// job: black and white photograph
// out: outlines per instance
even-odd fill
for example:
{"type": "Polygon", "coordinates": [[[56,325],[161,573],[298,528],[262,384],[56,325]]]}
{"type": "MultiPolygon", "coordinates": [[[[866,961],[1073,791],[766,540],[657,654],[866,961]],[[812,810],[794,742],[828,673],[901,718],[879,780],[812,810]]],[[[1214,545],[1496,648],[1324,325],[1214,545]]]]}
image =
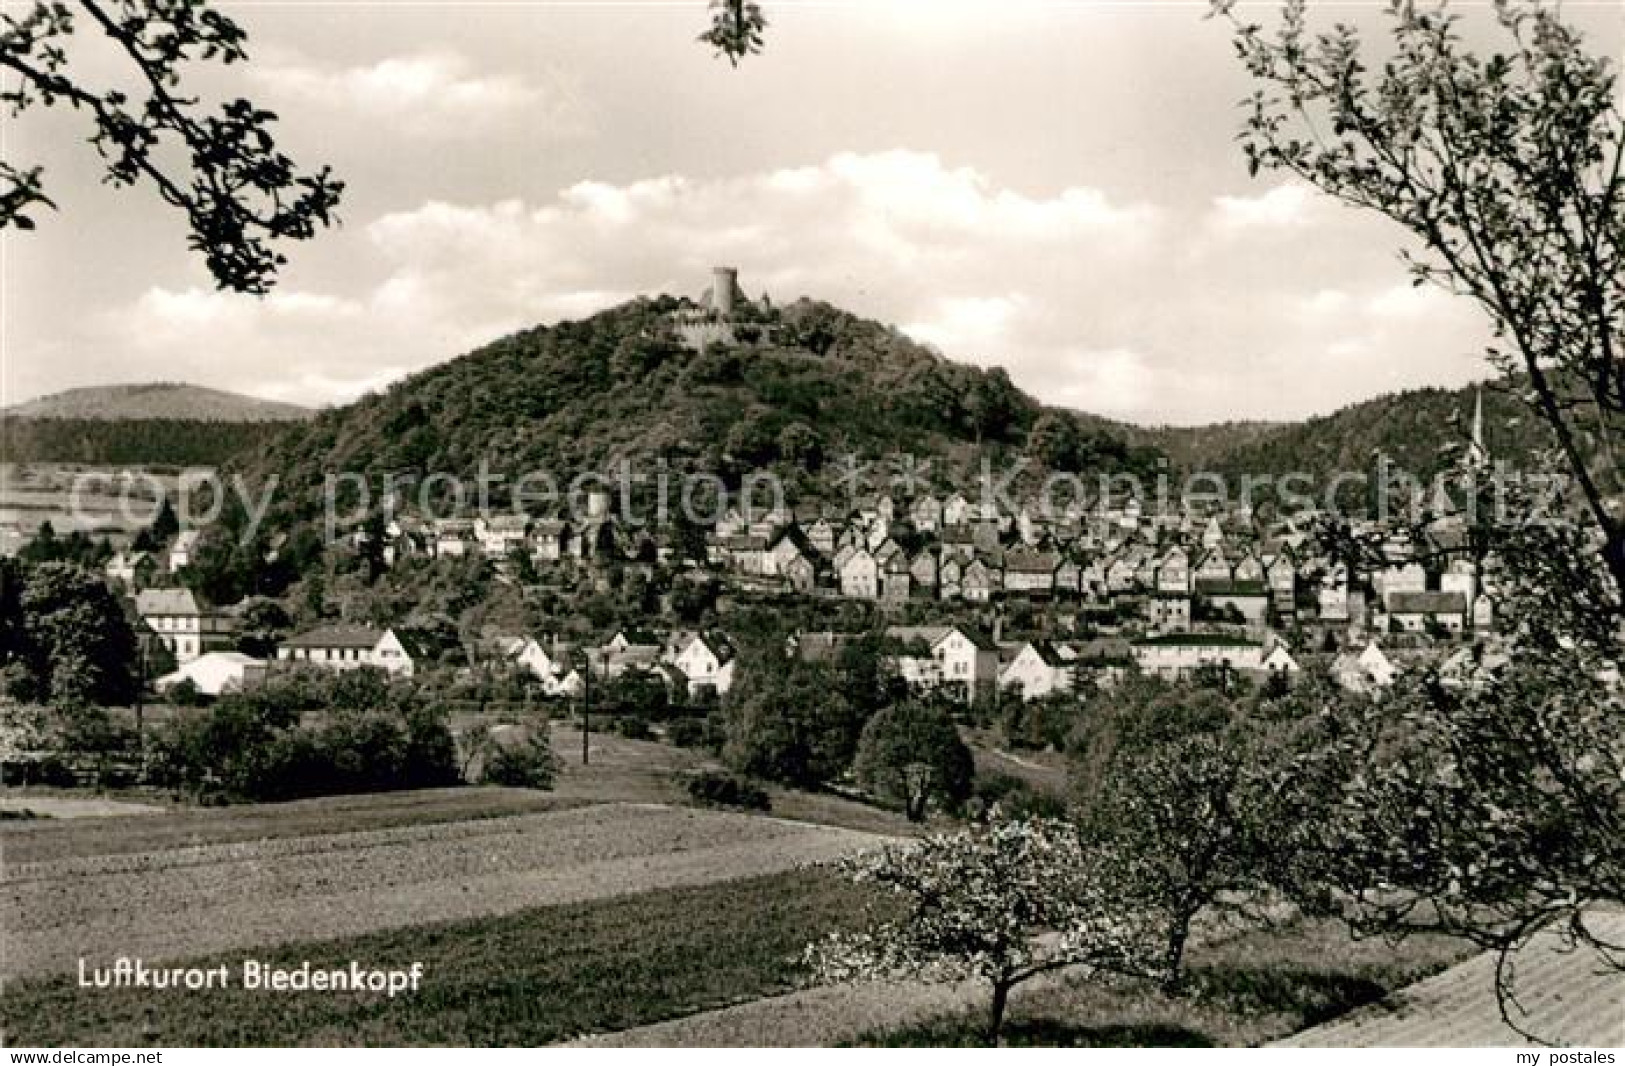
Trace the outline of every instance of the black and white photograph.
{"type": "Polygon", "coordinates": [[[257,1048],[419,1049],[432,1062],[482,1049],[814,1048],[1086,1048],[1119,1062],[1129,1049],[1267,1049],[1313,1065],[1339,1050],[1527,1066],[1625,1066],[1625,0],[0,0],[0,1048],[8,1063],[204,1064],[257,1048]]]}

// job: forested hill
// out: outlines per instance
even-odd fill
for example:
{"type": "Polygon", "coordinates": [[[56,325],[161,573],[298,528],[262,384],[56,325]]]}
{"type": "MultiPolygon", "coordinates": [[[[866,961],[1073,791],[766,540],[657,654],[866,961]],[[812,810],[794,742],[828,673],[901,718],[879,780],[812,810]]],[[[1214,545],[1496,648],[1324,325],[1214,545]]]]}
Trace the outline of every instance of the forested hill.
{"type": "MultiPolygon", "coordinates": [[[[1424,389],[1388,395],[1299,423],[1234,423],[1190,429],[1144,428],[1044,406],[1012,385],[1004,373],[949,361],[891,327],[806,299],[768,313],[760,338],[695,353],[676,342],[667,315],[682,302],[664,297],[633,301],[586,319],[523,331],[400,381],[386,391],[296,425],[244,460],[250,474],[280,477],[283,518],[313,518],[328,472],[423,479],[432,473],[473,481],[483,461],[494,478],[493,500],[505,504],[504,488],[529,471],[547,471],[562,482],[583,471],[607,472],[622,458],[676,472],[702,470],[730,479],[763,465],[779,471],[796,499],[847,495],[846,456],[866,461],[871,486],[882,489],[896,468],[882,460],[904,456],[931,463],[915,491],[974,487],[984,457],[997,464],[1027,458],[1033,471],[1066,470],[1091,480],[1101,473],[1137,473],[1149,484],[1162,469],[1279,478],[1294,472],[1324,483],[1340,472],[1369,472],[1378,452],[1417,478],[1430,478],[1459,456],[1469,433],[1475,389],[1424,389]]],[[[1483,389],[1486,440],[1494,457],[1520,459],[1551,442],[1544,425],[1503,389],[1483,389]]]]}
{"type": "Polygon", "coordinates": [[[806,299],[765,314],[760,339],[694,352],[678,343],[667,318],[680,301],[663,297],[638,300],[579,321],[523,331],[403,380],[385,392],[324,413],[281,438],[252,464],[251,473],[280,475],[284,488],[307,490],[296,506],[308,514],[326,471],[476,477],[481,461],[510,482],[526,471],[546,470],[563,479],[587,470],[606,471],[619,460],[664,461],[670,469],[716,471],[726,479],[750,467],[773,466],[803,498],[827,490],[851,454],[869,460],[903,455],[931,461],[929,488],[965,483],[983,456],[1005,460],[1037,447],[1052,464],[1079,470],[1154,470],[1158,453],[1129,445],[1120,426],[1091,416],[1047,409],[1012,385],[1002,370],[987,371],[949,361],[891,328],[806,299]]]}
{"type": "MultiPolygon", "coordinates": [[[[1418,479],[1429,480],[1461,456],[1469,438],[1478,386],[1458,389],[1425,388],[1381,396],[1326,415],[1290,423],[1229,423],[1193,428],[1130,429],[1128,434],[1135,443],[1164,452],[1177,469],[1209,471],[1233,478],[1249,474],[1277,478],[1297,472],[1324,484],[1340,472],[1370,472],[1377,454],[1418,479]]],[[[1492,457],[1524,464],[1533,452],[1554,446],[1549,428],[1515,395],[1499,384],[1482,386],[1485,443],[1492,457]]]]}
{"type": "Polygon", "coordinates": [[[30,400],[0,411],[5,419],[30,418],[87,421],[156,420],[194,422],[265,422],[307,419],[313,412],[300,406],[188,384],[164,382],[76,388],[30,400]]]}
{"type": "Polygon", "coordinates": [[[0,455],[6,462],[65,462],[101,465],[217,466],[244,452],[258,449],[290,423],[310,417],[310,409],[178,382],[76,388],[42,397],[0,411],[0,455]]]}
{"type": "Polygon", "coordinates": [[[60,462],[104,466],[218,466],[241,454],[255,451],[288,428],[289,422],[225,422],[176,419],[28,418],[9,416],[0,417],[0,455],[6,463],[60,462]]]}

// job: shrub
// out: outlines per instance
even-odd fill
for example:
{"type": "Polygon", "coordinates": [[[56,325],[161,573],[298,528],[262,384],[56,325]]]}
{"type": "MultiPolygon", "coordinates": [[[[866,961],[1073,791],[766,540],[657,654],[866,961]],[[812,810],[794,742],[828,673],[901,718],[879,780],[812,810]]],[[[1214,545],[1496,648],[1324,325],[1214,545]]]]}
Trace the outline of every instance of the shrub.
{"type": "Polygon", "coordinates": [[[558,765],[545,732],[537,731],[530,734],[523,742],[498,745],[485,764],[482,780],[486,784],[546,790],[553,788],[558,765]]]}
{"type": "Polygon", "coordinates": [[[156,785],[217,793],[226,800],[276,801],[317,796],[444,786],[460,782],[454,746],[442,709],[426,703],[420,692],[406,684],[370,685],[349,679],[289,677],[250,692],[224,695],[207,713],[174,721],[154,739],[151,778],[156,785]],[[303,725],[306,710],[321,712],[321,726],[303,725]]]}
{"type": "Polygon", "coordinates": [[[645,719],[632,715],[623,715],[615,718],[612,723],[612,730],[617,734],[627,739],[638,740],[649,740],[653,738],[653,733],[651,727],[645,719]]]}
{"type": "Polygon", "coordinates": [[[979,802],[983,810],[991,813],[996,807],[1000,819],[1058,819],[1067,816],[1067,805],[1064,798],[1047,791],[1033,787],[1028,781],[1010,774],[996,772],[979,776],[975,782],[973,801],[979,802]]]}
{"type": "Polygon", "coordinates": [[[667,727],[667,738],[674,746],[695,749],[708,748],[711,744],[710,731],[704,718],[684,717],[673,720],[667,727]]]}
{"type": "Polygon", "coordinates": [[[170,702],[178,707],[196,707],[201,706],[206,702],[206,698],[191,678],[184,678],[168,689],[166,695],[170,702]]]}
{"type": "Polygon", "coordinates": [[[747,781],[729,774],[713,772],[706,772],[693,777],[688,784],[689,793],[694,802],[707,806],[718,806],[760,811],[771,810],[771,801],[765,790],[747,781]]]}

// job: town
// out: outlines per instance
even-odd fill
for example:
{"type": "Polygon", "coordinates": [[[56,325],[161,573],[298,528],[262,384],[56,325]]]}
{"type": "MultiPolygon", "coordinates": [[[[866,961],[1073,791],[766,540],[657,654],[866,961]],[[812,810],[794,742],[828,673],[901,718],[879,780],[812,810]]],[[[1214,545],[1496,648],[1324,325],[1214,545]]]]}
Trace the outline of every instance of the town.
{"type": "MultiPolygon", "coordinates": [[[[1495,596],[1460,529],[1446,522],[1418,539],[1402,527],[1381,538],[1381,563],[1363,570],[1331,557],[1312,535],[1313,516],[1285,519],[1261,531],[1246,513],[1146,515],[1132,499],[1121,507],[1049,520],[1031,511],[992,513],[955,494],[900,501],[884,495],[846,515],[814,507],[770,511],[753,520],[734,510],[705,535],[706,560],[676,562],[678,548],[642,530],[625,532],[610,518],[608,495],[594,495],[586,522],[510,517],[393,521],[384,529],[383,560],[476,559],[513,582],[522,568],[543,585],[551,568],[665,570],[682,583],[713,586],[720,595],[786,595],[870,605],[891,638],[928,644],[930,655],[897,655],[895,668],[913,687],[969,702],[1002,693],[1028,699],[1071,690],[1081,676],[1112,679],[1128,668],[1171,678],[1212,666],[1257,680],[1297,674],[1307,660],[1322,662],[1344,686],[1357,691],[1386,683],[1404,662],[1464,656],[1468,645],[1494,640],[1495,596]],[[1011,616],[1043,635],[1019,640],[1005,634],[1011,616]]],[[[264,661],[238,651],[235,616],[179,586],[198,533],[187,531],[160,552],[121,551],[105,564],[106,577],[129,595],[149,634],[173,655],[177,669],[155,680],[160,691],[187,680],[208,696],[251,680],[276,663],[313,663],[342,670],[367,665],[402,674],[445,665],[456,650],[413,630],[338,623],[289,634],[264,661]]],[[[589,668],[605,681],[629,671],[650,671],[679,696],[726,695],[732,680],[731,644],[723,633],[667,628],[656,615],[603,635],[602,643],[567,642],[550,633],[493,633],[485,651],[529,670],[545,697],[580,698],[589,668]]],[[[357,530],[343,547],[355,551],[368,534],[357,530]]],[[[809,633],[825,643],[851,634],[809,633]]]]}

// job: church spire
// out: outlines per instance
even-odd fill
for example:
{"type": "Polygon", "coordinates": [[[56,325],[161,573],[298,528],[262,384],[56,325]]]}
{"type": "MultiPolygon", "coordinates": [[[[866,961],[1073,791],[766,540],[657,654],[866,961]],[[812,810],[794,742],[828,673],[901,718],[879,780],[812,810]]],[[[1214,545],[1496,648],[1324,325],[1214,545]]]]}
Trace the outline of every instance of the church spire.
{"type": "Polygon", "coordinates": [[[1482,386],[1476,390],[1470,443],[1467,455],[1467,465],[1473,469],[1482,469],[1489,464],[1489,454],[1484,442],[1483,411],[1483,399],[1482,386]]]}

